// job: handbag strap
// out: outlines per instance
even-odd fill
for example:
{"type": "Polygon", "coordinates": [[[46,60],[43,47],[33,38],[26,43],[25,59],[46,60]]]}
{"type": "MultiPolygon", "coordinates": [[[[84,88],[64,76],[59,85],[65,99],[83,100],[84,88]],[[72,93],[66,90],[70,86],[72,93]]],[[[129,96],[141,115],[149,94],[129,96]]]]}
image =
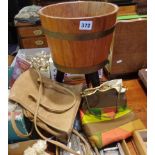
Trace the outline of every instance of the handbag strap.
{"type": "MultiPolygon", "coordinates": [[[[36,110],[34,114],[34,125],[35,129],[40,136],[41,137],[48,142],[50,142],[50,143],[55,145],[67,151],[68,152],[69,152],[75,155],[80,155],[80,154],[69,148],[65,145],[57,141],[53,140],[50,139],[44,136],[39,130],[37,126],[37,120],[38,110],[40,105],[41,97],[42,99],[43,87],[42,78],[40,72],[36,69],[37,72],[39,76],[40,82],[39,88],[39,92],[36,108],[36,110]]],[[[88,147],[89,145],[83,137],[77,132],[73,129],[73,133],[74,133],[78,136],[79,136],[80,139],[84,142],[87,147],[87,151],[88,151],[86,155],[91,155],[89,151],[89,147],[88,147]]]]}
{"type": "MultiPolygon", "coordinates": [[[[121,86],[120,86],[118,91],[115,87],[109,87],[111,86],[107,87],[108,88],[104,89],[101,91],[99,92],[105,92],[109,90],[114,89],[118,92],[117,98],[115,106],[116,106],[116,114],[118,110],[118,103],[120,100],[121,86]]],[[[87,97],[88,95],[84,93],[86,92],[83,92],[82,95],[82,97],[86,98],[85,99],[87,108],[90,114],[91,113],[93,115],[95,115],[97,117],[103,117],[100,115],[98,115],[94,113],[93,112],[90,107],[88,101],[87,97]]],[[[91,95],[97,92],[99,89],[97,89],[101,86],[98,86],[96,91],[93,91],[95,92],[88,94],[91,95]]],[[[94,90],[94,88],[89,88],[89,90],[94,90]]],[[[108,118],[110,117],[107,116],[103,116],[108,118]]]]}
{"type": "MultiPolygon", "coordinates": [[[[30,136],[32,133],[33,129],[32,127],[30,133],[26,134],[22,133],[18,128],[16,124],[15,118],[15,114],[14,113],[16,112],[11,112],[11,121],[13,129],[17,135],[18,136],[22,138],[26,138],[30,136]]],[[[92,155],[91,152],[88,151],[90,151],[90,147],[88,143],[82,135],[78,133],[75,129],[73,129],[73,133],[77,136],[84,142],[85,146],[85,154],[88,155],[92,155]]],[[[59,155],[59,152],[58,145],[55,144],[56,146],[56,155],[59,155]]],[[[99,155],[98,149],[94,146],[93,147],[96,154],[97,155],[99,155]]],[[[45,139],[47,142],[47,140],[46,136],[45,138],[42,139],[45,139]]],[[[57,142],[57,141],[52,140],[52,141],[57,142]]],[[[69,152],[70,151],[66,150],[67,151],[69,152]]],[[[51,143],[53,144],[55,143],[51,143]]],[[[69,149],[68,147],[67,149],[69,149]]]]}
{"type": "Polygon", "coordinates": [[[81,93],[82,97],[92,95],[96,93],[97,91],[101,92],[105,92],[109,90],[114,89],[119,93],[120,93],[121,89],[121,85],[119,86],[119,90],[117,89],[118,87],[112,87],[108,85],[105,85],[104,87],[104,83],[102,84],[101,85],[94,88],[88,88],[86,89],[81,93]],[[88,91],[89,92],[90,90],[91,93],[85,93],[88,91]],[[100,88],[103,86],[103,89],[100,88]]]}
{"type": "Polygon", "coordinates": [[[15,117],[15,113],[13,110],[11,113],[11,120],[10,118],[12,126],[12,127],[15,132],[17,135],[18,136],[22,138],[26,138],[30,136],[32,134],[33,130],[34,127],[32,127],[30,132],[27,134],[22,133],[18,128],[16,124],[15,117]]]}
{"type": "MultiPolygon", "coordinates": [[[[41,99],[43,91],[43,87],[42,78],[39,71],[36,69],[37,72],[39,76],[40,80],[39,90],[39,94],[37,102],[36,110],[34,115],[34,119],[33,120],[35,129],[40,136],[42,138],[48,142],[49,142],[54,145],[56,145],[56,146],[61,148],[75,155],[80,155],[80,154],[69,148],[65,145],[57,141],[53,140],[50,139],[44,136],[39,130],[37,126],[37,117],[38,111],[40,104],[41,99]]],[[[24,138],[28,137],[32,134],[33,128],[31,129],[30,133],[26,134],[23,134],[18,128],[16,124],[15,117],[15,116],[14,112],[11,112],[11,120],[12,126],[15,132],[19,137],[24,138]]],[[[92,155],[90,151],[90,147],[88,143],[83,136],[79,134],[76,130],[73,129],[72,132],[78,136],[84,143],[86,146],[86,154],[84,155],[92,155]]],[[[51,130],[50,128],[47,129],[51,130]]]]}
{"type": "MultiPolygon", "coordinates": [[[[43,122],[37,118],[37,125],[41,127],[45,126],[44,127],[44,129],[51,134],[56,136],[56,137],[60,135],[60,134],[51,128],[43,122]]],[[[29,111],[25,110],[24,111],[24,115],[28,118],[33,122],[34,120],[34,116],[32,114],[31,115],[29,111]]]]}
{"type": "MultiPolygon", "coordinates": [[[[52,82],[52,84],[50,80],[50,82],[46,80],[43,80],[40,73],[36,70],[38,69],[36,67],[35,69],[39,75],[40,78],[37,80],[44,85],[43,88],[44,89],[45,87],[50,89],[54,89],[62,93],[66,94],[66,91],[69,95],[70,93],[72,97],[73,95],[73,99],[74,101],[69,106],[63,109],[59,109],[53,108],[51,105],[51,107],[41,104],[41,106],[45,107],[47,109],[51,112],[57,113],[61,113],[66,111],[70,109],[75,105],[77,101],[77,97],[76,97],[75,93],[70,90],[69,89],[57,84],[56,82],[52,82]],[[42,82],[41,80],[42,78],[42,82]]],[[[30,96],[34,98],[36,101],[37,99],[31,94],[30,96]]]]}

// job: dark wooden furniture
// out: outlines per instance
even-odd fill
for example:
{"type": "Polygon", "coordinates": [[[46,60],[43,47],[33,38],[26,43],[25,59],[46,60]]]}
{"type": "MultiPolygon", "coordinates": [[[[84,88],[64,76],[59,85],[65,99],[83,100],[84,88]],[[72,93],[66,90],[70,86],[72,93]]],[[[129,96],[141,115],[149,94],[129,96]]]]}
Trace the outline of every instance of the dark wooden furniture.
{"type": "Polygon", "coordinates": [[[41,25],[26,23],[21,23],[17,22],[15,25],[17,30],[19,43],[21,49],[22,48],[40,48],[49,46],[47,44],[47,43],[46,39],[41,28],[41,25]]]}
{"type": "MultiPolygon", "coordinates": [[[[35,24],[25,23],[15,22],[15,25],[18,37],[18,41],[20,46],[20,48],[37,48],[46,47],[48,46],[47,43],[45,36],[43,33],[43,31],[41,29],[41,25],[39,24],[35,24]]],[[[136,6],[134,5],[131,5],[127,6],[121,6],[119,7],[118,16],[123,15],[136,14],[136,6]]],[[[41,3],[42,6],[58,2],[62,2],[57,0],[50,2],[51,1],[46,1],[36,0],[32,2],[35,4],[41,3]]]]}
{"type": "Polygon", "coordinates": [[[147,20],[145,19],[136,19],[132,20],[127,20],[119,21],[116,25],[115,32],[111,49],[109,57],[109,63],[104,70],[108,73],[108,77],[111,78],[122,77],[123,75],[127,75],[133,73],[137,73],[139,69],[144,68],[146,68],[147,62],[147,20]]]}

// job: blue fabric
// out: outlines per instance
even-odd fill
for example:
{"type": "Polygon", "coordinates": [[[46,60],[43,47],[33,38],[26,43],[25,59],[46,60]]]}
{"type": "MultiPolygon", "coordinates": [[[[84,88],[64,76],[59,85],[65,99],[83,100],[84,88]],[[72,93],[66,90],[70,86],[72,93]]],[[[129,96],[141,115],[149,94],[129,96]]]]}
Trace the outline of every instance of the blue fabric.
{"type": "Polygon", "coordinates": [[[10,67],[12,66],[8,67],[8,89],[10,86],[10,82],[13,72],[14,67],[10,67]]]}
{"type": "MultiPolygon", "coordinates": [[[[12,127],[11,121],[9,119],[8,124],[8,143],[11,144],[9,143],[14,143],[22,141],[28,140],[28,138],[21,138],[17,136],[12,127]]],[[[22,118],[17,120],[16,119],[16,124],[18,129],[24,134],[27,134],[28,133],[26,129],[24,118],[22,118]]]]}

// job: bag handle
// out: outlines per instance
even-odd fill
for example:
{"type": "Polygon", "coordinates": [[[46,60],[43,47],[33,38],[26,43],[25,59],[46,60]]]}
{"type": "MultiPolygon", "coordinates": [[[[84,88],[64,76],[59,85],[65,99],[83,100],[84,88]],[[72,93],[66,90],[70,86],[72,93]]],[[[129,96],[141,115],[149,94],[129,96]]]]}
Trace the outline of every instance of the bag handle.
{"type": "MultiPolygon", "coordinates": [[[[43,88],[42,78],[40,73],[36,68],[36,70],[38,74],[40,79],[39,92],[37,103],[36,108],[36,110],[34,114],[34,126],[37,132],[40,136],[41,137],[47,141],[47,142],[51,142],[50,143],[55,145],[67,151],[68,152],[69,152],[75,155],[80,155],[80,154],[69,148],[65,145],[57,141],[49,139],[42,134],[39,130],[37,126],[37,116],[40,104],[41,98],[42,98],[43,88]]],[[[83,137],[77,132],[73,129],[73,133],[74,133],[79,136],[80,139],[86,144],[88,152],[86,155],[91,155],[90,150],[89,152],[89,147],[88,147],[89,145],[83,137]]]]}
{"type": "MultiPolygon", "coordinates": [[[[103,85],[101,85],[95,88],[90,88],[86,90],[96,90],[94,92],[89,94],[89,95],[93,95],[94,94],[98,91],[103,92],[105,92],[109,90],[114,89],[118,92],[117,100],[115,105],[116,107],[116,114],[118,110],[118,103],[120,100],[121,86],[120,84],[119,91],[116,87],[112,87],[108,86],[107,88],[100,90],[98,89],[103,85]]],[[[98,114],[93,113],[89,105],[87,97],[88,96],[85,92],[84,90],[82,93],[82,97],[84,97],[86,101],[86,103],[88,110],[91,114],[96,116],[97,117],[103,117],[100,115],[96,115],[98,114]]],[[[104,116],[104,117],[108,117],[109,118],[108,116],[104,116]]]]}
{"type": "MultiPolygon", "coordinates": [[[[22,138],[26,138],[28,137],[32,134],[33,128],[31,129],[30,133],[26,134],[23,134],[18,128],[15,121],[15,116],[14,112],[11,112],[11,120],[12,126],[14,130],[17,135],[18,136],[22,138]]],[[[91,155],[91,151],[89,154],[90,147],[88,143],[84,138],[83,136],[78,133],[75,129],[73,129],[73,133],[79,137],[84,143],[86,145],[86,149],[85,151],[86,155],[91,155]]],[[[94,145],[93,147],[95,151],[96,155],[99,155],[99,153],[96,147],[94,145]]],[[[56,144],[55,143],[56,147],[56,155],[59,155],[58,150],[59,152],[58,148],[58,145],[56,144]]],[[[69,149],[68,146],[66,151],[70,152],[71,149],[69,149]]],[[[53,143],[52,141],[52,145],[53,144],[58,141],[51,140],[55,142],[53,143]]],[[[46,136],[45,138],[42,139],[45,139],[47,142],[47,140],[46,136]]],[[[50,142],[49,140],[48,142],[50,142]]]]}
{"type": "MultiPolygon", "coordinates": [[[[37,125],[42,127],[43,125],[45,130],[53,135],[57,136],[55,137],[59,136],[59,133],[49,127],[47,126],[49,125],[47,125],[43,122],[42,121],[37,119],[37,125]]],[[[24,111],[24,115],[29,118],[32,122],[34,122],[34,118],[33,113],[32,115],[29,111],[25,110],[24,111]],[[30,119],[30,117],[31,117],[31,118],[30,119]]]]}
{"type": "MultiPolygon", "coordinates": [[[[70,109],[75,105],[77,101],[77,97],[76,97],[75,93],[70,90],[69,89],[57,84],[56,82],[52,82],[52,84],[46,80],[43,80],[41,76],[40,74],[41,79],[39,78],[38,80],[40,84],[41,82],[44,86],[43,88],[45,87],[50,89],[54,89],[64,94],[66,94],[66,91],[69,95],[70,93],[72,97],[73,95],[73,100],[74,100],[72,104],[62,109],[58,109],[44,105],[41,104],[41,106],[47,109],[51,112],[57,113],[61,113],[66,111],[70,109]],[[42,79],[42,81],[40,80],[42,79]]],[[[33,96],[35,95],[31,94],[28,96],[32,98],[36,101],[38,100],[33,96]]],[[[34,69],[38,72],[36,68],[34,69]]]]}
{"type": "Polygon", "coordinates": [[[94,94],[98,91],[101,92],[105,92],[109,90],[114,89],[119,93],[121,92],[121,88],[122,88],[120,84],[118,88],[118,86],[113,87],[105,84],[104,83],[102,84],[101,85],[94,88],[88,88],[86,89],[81,93],[82,97],[87,96],[89,96],[94,94]],[[87,93],[87,90],[89,92],[90,90],[91,93],[87,93]],[[102,85],[103,87],[101,90],[102,85]]]}
{"type": "MultiPolygon", "coordinates": [[[[69,148],[65,145],[57,141],[53,140],[50,139],[44,136],[39,130],[37,126],[37,118],[38,110],[40,105],[41,97],[42,99],[43,87],[42,78],[39,71],[36,69],[37,72],[39,76],[40,80],[39,90],[39,94],[38,96],[36,110],[34,116],[33,123],[34,121],[34,126],[37,132],[40,136],[42,138],[48,142],[50,142],[50,143],[59,147],[75,155],[80,155],[80,154],[69,148]]],[[[12,120],[11,120],[13,128],[16,133],[19,137],[25,137],[23,138],[30,136],[32,134],[33,128],[32,128],[31,132],[27,134],[23,134],[18,128],[15,121],[14,113],[12,111],[11,115],[12,120]]],[[[90,152],[90,148],[88,142],[84,139],[85,138],[81,136],[83,135],[80,135],[77,131],[73,129],[72,133],[73,132],[75,134],[83,141],[87,148],[86,151],[87,149],[86,155],[93,155],[90,152]]]]}
{"type": "MultiPolygon", "coordinates": [[[[61,109],[57,108],[53,108],[52,106],[48,106],[45,104],[41,104],[41,106],[45,108],[49,111],[55,113],[62,113],[69,110],[70,109],[74,106],[77,100],[78,99],[74,99],[73,103],[67,107],[61,109]]],[[[34,101],[35,101],[36,104],[37,98],[34,96],[36,95],[30,94],[27,96],[32,99],[34,101]]],[[[51,88],[52,88],[52,87],[51,86],[51,88]]]]}
{"type": "Polygon", "coordinates": [[[16,124],[15,117],[15,112],[12,111],[11,114],[11,121],[12,127],[15,132],[17,135],[18,136],[22,138],[26,138],[30,136],[32,133],[34,127],[31,128],[31,131],[27,134],[22,133],[18,128],[16,124]]]}

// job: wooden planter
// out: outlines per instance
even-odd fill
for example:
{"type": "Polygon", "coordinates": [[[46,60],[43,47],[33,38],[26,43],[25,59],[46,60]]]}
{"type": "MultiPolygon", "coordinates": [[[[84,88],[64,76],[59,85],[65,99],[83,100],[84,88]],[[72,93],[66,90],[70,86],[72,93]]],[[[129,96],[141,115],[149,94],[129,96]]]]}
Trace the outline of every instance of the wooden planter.
{"type": "Polygon", "coordinates": [[[54,63],[58,70],[63,72],[74,73],[91,73],[103,67],[104,63],[108,56],[109,51],[115,24],[118,8],[116,5],[110,3],[93,1],[76,1],[72,2],[67,2],[55,4],[44,7],[39,11],[43,30],[47,38],[48,45],[52,51],[52,55],[54,63]]]}

